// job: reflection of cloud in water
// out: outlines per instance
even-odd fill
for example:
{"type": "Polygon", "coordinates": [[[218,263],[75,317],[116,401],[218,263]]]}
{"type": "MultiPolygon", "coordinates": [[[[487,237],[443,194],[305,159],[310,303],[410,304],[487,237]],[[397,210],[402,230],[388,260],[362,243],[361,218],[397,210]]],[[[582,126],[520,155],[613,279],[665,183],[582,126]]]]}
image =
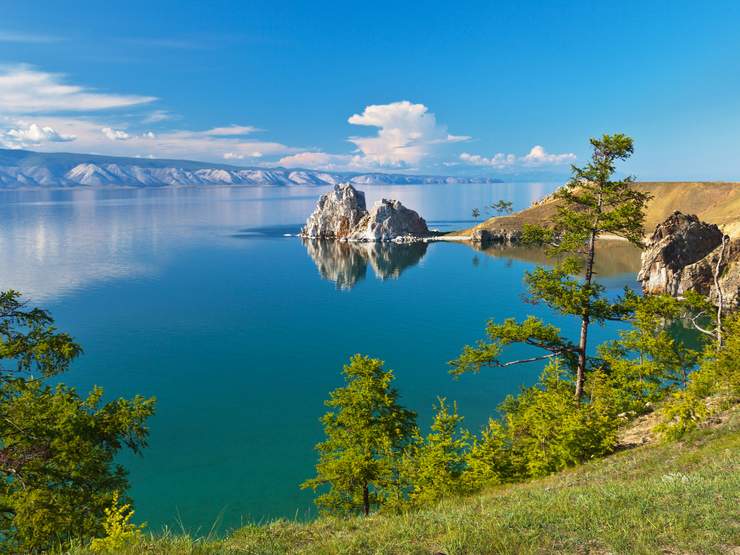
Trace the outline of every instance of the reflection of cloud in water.
{"type": "Polygon", "coordinates": [[[379,279],[398,278],[405,269],[419,263],[426,253],[429,244],[423,242],[406,244],[367,242],[369,243],[354,243],[331,240],[311,240],[307,239],[303,241],[309,255],[315,263],[320,274],[324,279],[334,282],[339,289],[350,289],[366,277],[368,264],[372,267],[374,273],[379,279]]]}

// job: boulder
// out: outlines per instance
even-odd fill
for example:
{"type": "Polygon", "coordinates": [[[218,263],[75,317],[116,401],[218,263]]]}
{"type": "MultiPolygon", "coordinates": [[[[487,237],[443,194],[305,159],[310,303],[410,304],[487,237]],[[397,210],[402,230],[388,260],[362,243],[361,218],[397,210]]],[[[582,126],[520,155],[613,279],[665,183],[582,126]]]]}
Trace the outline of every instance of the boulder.
{"type": "Polygon", "coordinates": [[[736,307],[740,305],[740,240],[730,241],[716,225],[703,222],[694,215],[687,215],[680,212],[675,212],[664,221],[658,225],[650,238],[641,258],[641,267],[638,277],[644,292],[656,294],[661,293],[679,297],[689,290],[708,296],[715,304],[719,298],[714,276],[719,262],[719,284],[725,305],[729,307],[736,307]]]}
{"type": "Polygon", "coordinates": [[[316,208],[309,217],[305,225],[301,230],[300,235],[304,237],[313,238],[340,239],[347,238],[358,223],[367,213],[364,193],[355,189],[350,183],[336,185],[333,190],[321,196],[316,208]]]}
{"type": "Polygon", "coordinates": [[[370,210],[355,226],[348,238],[352,241],[393,241],[413,239],[428,236],[430,232],[424,219],[416,212],[405,207],[397,200],[382,199],[376,202],[370,210]]]}

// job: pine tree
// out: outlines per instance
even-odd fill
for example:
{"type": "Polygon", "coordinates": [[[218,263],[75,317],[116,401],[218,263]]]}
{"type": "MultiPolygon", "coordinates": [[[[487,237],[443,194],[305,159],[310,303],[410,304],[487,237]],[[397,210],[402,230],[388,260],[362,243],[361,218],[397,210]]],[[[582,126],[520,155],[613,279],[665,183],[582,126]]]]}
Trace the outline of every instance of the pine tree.
{"type": "Polygon", "coordinates": [[[578,342],[574,343],[562,336],[557,328],[532,317],[521,323],[508,319],[503,325],[489,324],[487,331],[490,341],[473,347],[466,347],[459,358],[451,362],[454,374],[479,370],[484,366],[506,366],[558,357],[572,369],[574,376],[574,395],[578,402],[583,397],[586,374],[589,367],[588,336],[590,324],[623,319],[628,311],[622,302],[612,302],[604,296],[604,287],[594,281],[594,264],[599,237],[609,234],[623,238],[636,245],[641,245],[644,219],[644,206],[650,196],[635,189],[633,177],[613,180],[616,162],[630,157],[633,152],[633,140],[621,133],[590,140],[593,152],[590,162],[581,168],[572,166],[573,177],[554,195],[559,202],[558,211],[550,227],[525,225],[524,237],[527,242],[546,246],[549,255],[557,260],[552,269],[538,268],[525,276],[532,302],[542,302],[562,314],[575,316],[580,319],[580,332],[578,342]],[[545,354],[505,362],[500,356],[504,347],[512,343],[521,343],[544,350],[545,354]]]}
{"type": "Polygon", "coordinates": [[[415,426],[415,413],[398,405],[398,392],[390,386],[394,378],[392,370],[384,370],[382,361],[358,354],[353,356],[343,370],[346,386],[334,389],[325,405],[331,409],[321,418],[327,439],[316,446],[319,456],[315,478],[305,481],[301,487],[317,490],[325,486],[330,488],[315,500],[323,511],[343,514],[361,511],[368,516],[372,507],[382,504],[384,490],[394,485],[396,464],[401,452],[410,442],[415,426]]]}
{"type": "Polygon", "coordinates": [[[140,397],[102,402],[103,390],[96,388],[83,398],[74,389],[61,383],[49,385],[46,380],[65,371],[82,350],[69,335],[55,330],[51,315],[45,310],[28,308],[16,291],[0,292],[0,536],[0,552],[35,553],[66,545],[73,539],[98,535],[103,532],[106,511],[121,492],[127,490],[126,470],[115,460],[124,446],[137,453],[146,446],[148,433],[145,422],[154,412],[154,400],[140,397]]]}
{"type": "Polygon", "coordinates": [[[417,434],[416,441],[405,453],[402,471],[405,483],[410,484],[409,501],[416,506],[426,506],[446,496],[463,493],[464,485],[462,479],[466,466],[465,456],[470,444],[470,434],[460,427],[464,418],[458,414],[456,404],[453,404],[451,413],[445,398],[438,398],[430,433],[424,438],[417,434]]]}

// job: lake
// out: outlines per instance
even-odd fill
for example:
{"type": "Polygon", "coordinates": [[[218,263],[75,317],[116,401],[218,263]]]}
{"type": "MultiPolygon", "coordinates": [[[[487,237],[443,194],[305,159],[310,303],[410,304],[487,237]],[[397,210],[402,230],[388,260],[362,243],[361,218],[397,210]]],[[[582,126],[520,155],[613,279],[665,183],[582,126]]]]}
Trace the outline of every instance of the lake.
{"type": "MultiPolygon", "coordinates": [[[[124,455],[121,459],[129,470],[137,519],[156,531],[165,525],[205,534],[215,522],[219,530],[276,517],[303,518],[313,515],[312,494],[297,487],[312,474],[316,456],[312,446],[323,437],[319,421],[328,392],[341,384],[340,369],[352,354],[359,352],[381,358],[395,371],[402,404],[418,412],[420,425],[428,427],[437,395],[456,401],[469,429],[477,430],[506,395],[536,380],[540,365],[488,370],[453,381],[446,365],[465,344],[481,337],[487,319],[531,314],[552,317],[544,307],[523,303],[522,274],[547,258],[540,252],[522,248],[476,250],[465,244],[435,243],[404,246],[351,245],[303,241],[283,235],[296,232],[325,188],[231,188],[203,188],[22,191],[0,191],[0,289],[17,288],[35,304],[51,310],[60,328],[73,334],[86,351],[62,380],[85,390],[100,384],[108,397],[142,395],[158,397],[157,413],[150,423],[150,445],[141,456],[124,455]]],[[[433,228],[449,230],[471,226],[470,210],[504,198],[519,210],[556,189],[552,183],[507,183],[503,184],[364,186],[368,204],[382,197],[396,198],[425,217],[433,228]]],[[[636,253],[624,245],[615,243],[599,260],[600,279],[612,291],[635,285],[636,253]]],[[[554,318],[573,336],[578,323],[570,319],[554,318]]],[[[606,338],[608,330],[594,329],[595,340],[606,338]]]]}

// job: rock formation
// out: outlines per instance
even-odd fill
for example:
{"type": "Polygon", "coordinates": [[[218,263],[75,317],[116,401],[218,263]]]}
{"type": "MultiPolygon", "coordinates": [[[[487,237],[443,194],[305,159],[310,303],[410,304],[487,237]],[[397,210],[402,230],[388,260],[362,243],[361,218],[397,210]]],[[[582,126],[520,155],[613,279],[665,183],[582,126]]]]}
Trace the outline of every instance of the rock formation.
{"type": "Polygon", "coordinates": [[[351,185],[347,183],[334,186],[333,190],[321,196],[316,208],[309,217],[305,225],[300,232],[301,236],[311,238],[340,239],[348,237],[353,229],[363,217],[367,215],[364,192],[358,191],[351,185]]]}
{"type": "Polygon", "coordinates": [[[471,235],[471,240],[473,243],[480,244],[483,246],[490,244],[515,244],[519,242],[523,236],[521,230],[501,228],[500,229],[494,228],[484,228],[480,227],[474,229],[471,235]]]}
{"type": "Polygon", "coordinates": [[[374,204],[370,211],[358,223],[348,238],[354,241],[389,241],[428,236],[430,232],[424,219],[420,217],[418,213],[405,207],[397,200],[382,199],[374,204]]]}
{"type": "Polygon", "coordinates": [[[664,293],[679,297],[688,291],[694,291],[709,296],[714,303],[718,302],[718,293],[714,277],[719,263],[718,281],[725,305],[729,307],[740,307],[740,239],[731,240],[723,235],[718,226],[700,221],[696,216],[675,212],[657,226],[641,258],[642,263],[638,278],[642,285],[643,291],[647,293],[664,293]]]}
{"type": "Polygon", "coordinates": [[[366,210],[364,193],[357,191],[351,184],[340,184],[320,198],[316,208],[301,231],[301,236],[308,238],[337,239],[360,242],[411,241],[431,235],[425,221],[414,211],[403,206],[399,201],[383,199],[376,202],[369,212],[366,210]]]}

